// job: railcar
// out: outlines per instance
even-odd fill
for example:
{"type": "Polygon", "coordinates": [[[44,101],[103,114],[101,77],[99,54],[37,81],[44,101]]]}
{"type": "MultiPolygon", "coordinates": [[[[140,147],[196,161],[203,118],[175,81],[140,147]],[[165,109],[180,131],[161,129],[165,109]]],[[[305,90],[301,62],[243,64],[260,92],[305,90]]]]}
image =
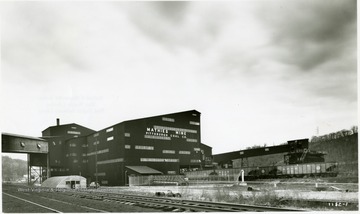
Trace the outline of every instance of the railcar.
{"type": "Polygon", "coordinates": [[[244,173],[245,180],[266,179],[276,178],[311,177],[315,177],[336,176],[338,173],[338,164],[335,162],[320,162],[318,163],[309,163],[297,164],[285,165],[273,166],[251,167],[236,168],[222,169],[204,170],[198,171],[185,172],[185,176],[190,180],[207,180],[230,181],[235,181],[241,179],[241,169],[244,173]]]}

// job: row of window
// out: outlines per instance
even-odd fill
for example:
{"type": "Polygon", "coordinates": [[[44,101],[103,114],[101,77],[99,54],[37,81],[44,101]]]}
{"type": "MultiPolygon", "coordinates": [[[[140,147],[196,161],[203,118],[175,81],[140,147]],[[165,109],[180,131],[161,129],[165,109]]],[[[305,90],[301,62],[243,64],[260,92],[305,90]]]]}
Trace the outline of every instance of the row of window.
{"type": "Polygon", "coordinates": [[[122,158],[118,158],[116,159],[112,159],[108,160],[100,161],[97,162],[97,165],[105,164],[116,163],[122,162],[125,160],[122,158]]]}
{"type": "MultiPolygon", "coordinates": [[[[140,150],[154,150],[154,147],[152,146],[145,146],[137,145],[136,144],[135,149],[140,150]]],[[[174,154],[177,152],[174,150],[162,150],[162,153],[167,154],[174,154]]],[[[192,153],[189,151],[179,151],[179,154],[185,154],[189,155],[192,153]]],[[[125,145],[125,149],[131,149],[131,145],[125,145]]],[[[200,151],[200,148],[194,148],[194,151],[200,151]]]]}
{"type": "Polygon", "coordinates": [[[51,168],[50,171],[55,172],[62,172],[69,171],[69,168],[64,169],[66,168],[51,168]]]}
{"type": "MultiPolygon", "coordinates": [[[[175,119],[174,118],[162,117],[163,122],[164,121],[171,122],[175,122],[175,119]]],[[[194,125],[200,126],[199,125],[201,124],[199,122],[191,121],[189,121],[189,124],[194,125]]]]}
{"type": "Polygon", "coordinates": [[[65,155],[67,156],[65,157],[76,157],[77,155],[77,153],[70,153],[65,155]]]}
{"type": "Polygon", "coordinates": [[[91,156],[97,154],[101,154],[109,152],[109,149],[105,149],[103,150],[99,150],[96,152],[87,153],[87,156],[91,156]]]}
{"type": "Polygon", "coordinates": [[[190,120],[189,124],[194,125],[195,125],[199,126],[201,124],[199,122],[191,121],[190,120]]]}
{"type": "Polygon", "coordinates": [[[162,120],[165,121],[171,122],[175,122],[175,119],[166,117],[162,117],[162,120]]]}
{"type": "Polygon", "coordinates": [[[157,158],[140,158],[140,161],[143,162],[179,162],[179,159],[173,159],[157,158]]]}
{"type": "Polygon", "coordinates": [[[167,136],[162,136],[148,135],[144,135],[144,138],[151,139],[166,140],[171,140],[171,138],[167,136]]]}
{"type": "Polygon", "coordinates": [[[68,135],[69,134],[81,135],[81,132],[77,131],[67,131],[68,135]]]}
{"type": "Polygon", "coordinates": [[[143,146],[137,145],[136,144],[135,149],[142,150],[154,150],[154,147],[152,146],[143,146]]]}

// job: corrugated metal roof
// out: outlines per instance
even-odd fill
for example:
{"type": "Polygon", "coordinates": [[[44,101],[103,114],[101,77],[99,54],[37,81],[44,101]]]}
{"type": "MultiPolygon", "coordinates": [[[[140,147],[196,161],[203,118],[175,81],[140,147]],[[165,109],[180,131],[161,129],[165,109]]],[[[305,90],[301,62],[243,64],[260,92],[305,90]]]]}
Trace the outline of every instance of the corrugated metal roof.
{"type": "Polygon", "coordinates": [[[127,166],[125,167],[136,172],[140,174],[163,174],[163,173],[159,171],[154,169],[147,166],[127,166]]]}
{"type": "Polygon", "coordinates": [[[58,188],[59,186],[63,186],[65,183],[65,181],[74,180],[85,180],[86,183],[86,178],[85,178],[81,176],[75,175],[71,175],[69,176],[59,176],[51,177],[47,179],[43,182],[41,186],[43,187],[58,188]]]}

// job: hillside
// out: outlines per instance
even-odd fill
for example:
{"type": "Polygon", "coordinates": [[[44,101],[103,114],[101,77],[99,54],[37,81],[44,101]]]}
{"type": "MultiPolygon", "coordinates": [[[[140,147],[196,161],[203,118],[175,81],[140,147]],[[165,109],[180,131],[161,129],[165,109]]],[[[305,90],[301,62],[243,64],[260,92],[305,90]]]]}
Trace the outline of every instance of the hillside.
{"type": "Polygon", "coordinates": [[[20,179],[24,177],[23,176],[27,174],[27,162],[23,160],[15,159],[13,159],[7,156],[2,156],[2,180],[5,181],[15,181],[20,179]]]}
{"type": "Polygon", "coordinates": [[[323,151],[327,153],[325,157],[325,162],[338,162],[340,165],[339,169],[341,174],[346,175],[350,175],[354,176],[358,174],[358,134],[356,133],[354,134],[334,139],[329,139],[321,141],[313,141],[309,143],[309,149],[312,151],[323,151]]]}

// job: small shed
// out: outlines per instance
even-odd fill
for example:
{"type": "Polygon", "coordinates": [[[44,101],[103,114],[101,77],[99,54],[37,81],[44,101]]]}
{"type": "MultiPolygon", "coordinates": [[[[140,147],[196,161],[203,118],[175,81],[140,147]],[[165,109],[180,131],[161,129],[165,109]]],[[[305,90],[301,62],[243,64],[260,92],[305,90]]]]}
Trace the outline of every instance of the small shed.
{"type": "Polygon", "coordinates": [[[85,178],[81,176],[75,175],[71,175],[69,176],[59,176],[51,177],[47,179],[43,182],[41,186],[43,187],[54,188],[62,188],[71,189],[86,188],[87,183],[85,178]]]}

